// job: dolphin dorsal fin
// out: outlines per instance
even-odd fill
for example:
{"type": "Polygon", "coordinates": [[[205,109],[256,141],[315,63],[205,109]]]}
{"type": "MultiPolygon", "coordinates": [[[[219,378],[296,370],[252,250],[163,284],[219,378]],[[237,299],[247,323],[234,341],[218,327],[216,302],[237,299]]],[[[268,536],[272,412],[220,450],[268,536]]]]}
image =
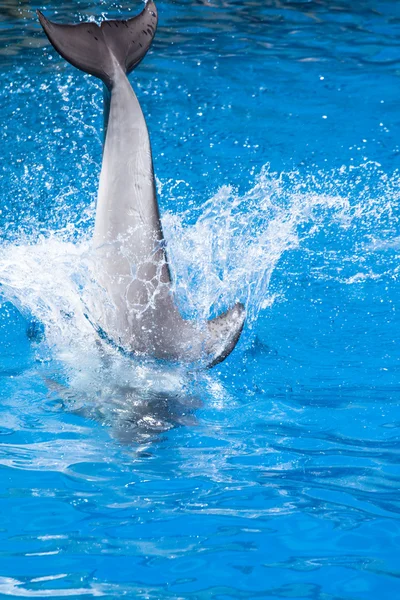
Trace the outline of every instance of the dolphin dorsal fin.
{"type": "Polygon", "coordinates": [[[150,0],[140,14],[128,20],[117,20],[103,21],[100,27],[94,22],[67,25],[57,24],[47,19],[41,12],[37,11],[40,22],[49,40],[60,55],[78,69],[102,79],[108,88],[112,88],[114,71],[113,56],[126,73],[132,71],[142,60],[150,47],[156,31],[157,23],[157,12],[154,2],[150,0]]]}
{"type": "Polygon", "coordinates": [[[242,303],[237,303],[231,308],[217,317],[207,322],[207,336],[206,351],[208,356],[213,358],[211,362],[207,365],[210,368],[223,361],[233,350],[237,343],[243,328],[245,320],[245,308],[242,303]]]}

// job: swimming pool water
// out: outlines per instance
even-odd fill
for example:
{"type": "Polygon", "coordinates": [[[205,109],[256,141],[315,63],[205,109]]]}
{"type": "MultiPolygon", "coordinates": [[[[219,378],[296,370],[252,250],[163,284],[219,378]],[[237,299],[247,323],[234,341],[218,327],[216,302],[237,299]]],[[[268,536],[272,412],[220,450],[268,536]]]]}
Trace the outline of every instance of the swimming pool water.
{"type": "Polygon", "coordinates": [[[399,146],[400,4],[394,1],[173,0],[158,1],[159,27],[151,52],[131,77],[147,119],[152,142],[162,216],[182,311],[195,318],[210,317],[240,299],[247,305],[248,319],[240,344],[224,363],[205,373],[132,362],[113,353],[101,358],[84,310],[90,290],[90,238],[101,159],[102,95],[98,82],[67,65],[48,45],[34,14],[36,7],[60,22],[135,14],[142,4],[54,1],[51,6],[25,1],[3,0],[0,13],[1,226],[0,271],[2,298],[0,313],[0,596],[183,599],[284,598],[322,600],[371,600],[400,597],[399,345],[400,318],[399,146]]]}

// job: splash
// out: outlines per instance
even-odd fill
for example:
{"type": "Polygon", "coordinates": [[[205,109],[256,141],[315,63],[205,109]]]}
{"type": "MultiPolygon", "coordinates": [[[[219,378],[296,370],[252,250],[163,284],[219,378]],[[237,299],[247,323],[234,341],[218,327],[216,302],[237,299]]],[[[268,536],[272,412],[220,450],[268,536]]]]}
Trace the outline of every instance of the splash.
{"type": "MultiPolygon", "coordinates": [[[[297,249],[313,253],[313,240],[317,239],[321,248],[321,236],[325,236],[325,277],[338,268],[337,261],[352,264],[353,272],[344,275],[341,268],[339,280],[345,283],[355,283],[376,275],[367,260],[368,255],[376,255],[383,247],[398,248],[398,237],[395,233],[397,222],[395,217],[399,196],[394,190],[397,185],[398,175],[390,179],[383,175],[376,165],[362,165],[356,169],[345,167],[329,174],[320,172],[303,177],[298,172],[275,174],[266,166],[258,176],[254,186],[246,193],[241,195],[231,187],[223,187],[201,207],[179,214],[166,213],[162,220],[175,282],[175,292],[182,312],[187,316],[201,320],[210,318],[238,301],[245,303],[247,314],[247,332],[253,328],[261,310],[273,305],[277,295],[270,285],[272,276],[284,254],[297,249]],[[363,264],[363,273],[356,270],[363,264]],[[376,189],[371,192],[372,182],[376,189]]],[[[46,344],[57,357],[65,361],[84,355],[92,357],[98,336],[86,316],[87,306],[98,292],[92,275],[90,238],[84,236],[75,242],[76,233],[73,226],[39,236],[7,243],[0,248],[0,279],[3,298],[43,324],[46,336],[46,344]]],[[[85,213],[89,223],[93,218],[93,208],[85,213]]],[[[168,194],[168,184],[164,184],[163,193],[168,194]]],[[[323,276],[324,270],[319,269],[317,277],[323,276]]]]}
{"type": "MultiPolygon", "coordinates": [[[[399,195],[398,188],[399,174],[389,177],[380,170],[379,165],[369,163],[355,167],[346,167],[328,172],[317,171],[307,175],[295,172],[276,174],[266,164],[252,188],[242,196],[232,187],[224,187],[197,210],[194,223],[192,210],[180,215],[167,214],[164,219],[164,227],[175,272],[178,296],[183,310],[190,310],[200,318],[208,318],[236,301],[244,302],[247,310],[247,330],[252,329],[262,310],[273,305],[278,296],[270,281],[284,255],[293,250],[300,250],[303,255],[319,255],[313,274],[315,278],[332,278],[341,283],[356,283],[366,278],[384,275],[398,276],[392,262],[377,260],[377,253],[382,247],[399,248],[397,235],[399,195]],[[378,268],[381,274],[372,272],[378,268]]],[[[293,280],[293,273],[284,273],[288,286],[293,280]]]]}

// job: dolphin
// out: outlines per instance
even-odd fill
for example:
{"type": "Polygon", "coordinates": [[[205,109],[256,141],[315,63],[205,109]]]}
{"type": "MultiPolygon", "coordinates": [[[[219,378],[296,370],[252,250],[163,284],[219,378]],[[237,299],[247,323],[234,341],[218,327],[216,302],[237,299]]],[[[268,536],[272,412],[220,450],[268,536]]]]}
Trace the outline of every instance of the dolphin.
{"type": "Polygon", "coordinates": [[[73,66],[102,80],[104,85],[104,144],[93,237],[93,250],[95,258],[95,278],[107,301],[98,300],[94,325],[101,337],[128,354],[185,363],[201,363],[209,367],[223,361],[233,350],[240,336],[245,320],[245,307],[239,302],[222,314],[209,321],[201,323],[183,319],[174,299],[173,285],[160,218],[149,134],[140,105],[127,76],[142,60],[150,47],[156,31],[158,16],[154,2],[149,0],[140,14],[127,20],[104,20],[100,26],[93,22],[68,25],[51,22],[38,10],[38,16],[45,33],[57,52],[73,66]]]}

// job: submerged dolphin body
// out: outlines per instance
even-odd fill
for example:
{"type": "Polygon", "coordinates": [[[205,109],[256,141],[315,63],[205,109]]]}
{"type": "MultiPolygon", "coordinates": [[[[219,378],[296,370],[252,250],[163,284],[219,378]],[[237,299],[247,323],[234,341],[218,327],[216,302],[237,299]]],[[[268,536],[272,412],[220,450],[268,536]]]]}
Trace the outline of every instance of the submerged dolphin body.
{"type": "Polygon", "coordinates": [[[126,21],[118,20],[103,21],[100,26],[93,22],[74,25],[59,25],[48,20],[38,11],[40,23],[53,46],[72,65],[101,79],[104,83],[105,115],[105,137],[93,240],[96,260],[96,279],[105,293],[108,302],[100,302],[96,316],[96,327],[113,343],[128,352],[163,359],[190,362],[202,360],[209,366],[219,363],[229,355],[238,341],[245,318],[244,307],[239,303],[225,313],[202,325],[182,318],[173,298],[171,276],[168,264],[157,202],[150,141],[146,124],[140,105],[127,77],[143,58],[151,45],[157,27],[157,11],[154,3],[150,0],[139,15],[126,21]]]}

